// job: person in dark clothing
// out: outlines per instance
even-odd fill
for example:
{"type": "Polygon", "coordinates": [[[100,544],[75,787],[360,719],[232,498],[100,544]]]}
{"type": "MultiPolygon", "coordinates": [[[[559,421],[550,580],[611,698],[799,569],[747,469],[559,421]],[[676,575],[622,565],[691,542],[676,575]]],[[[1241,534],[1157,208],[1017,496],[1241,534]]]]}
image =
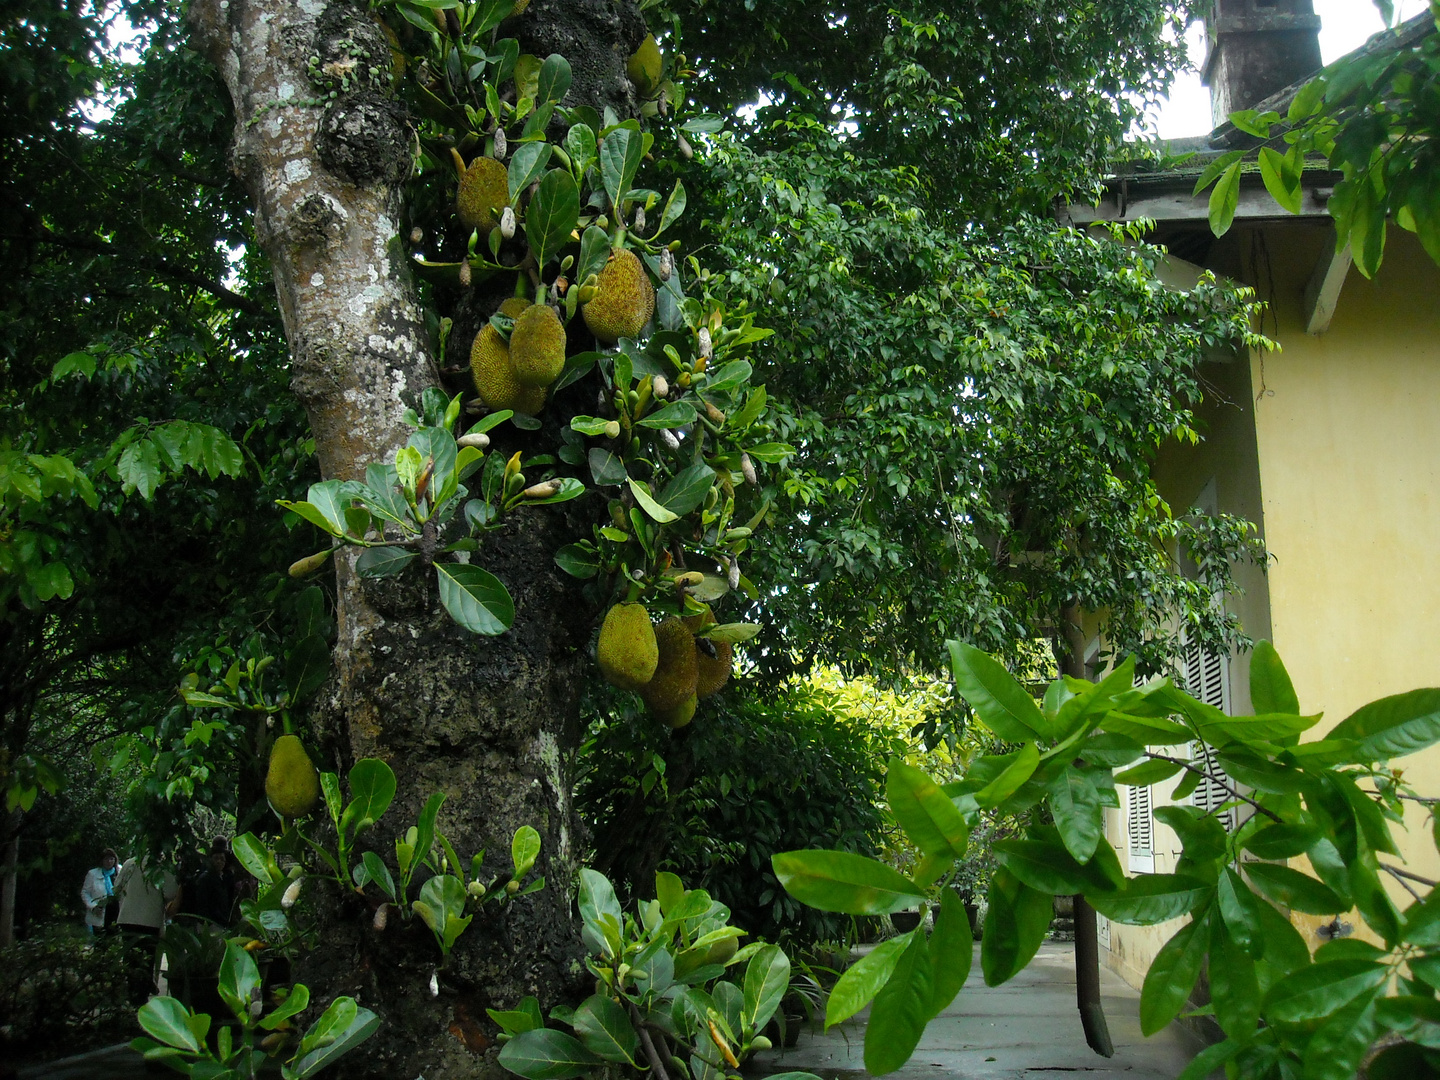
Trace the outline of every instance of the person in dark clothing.
{"type": "Polygon", "coordinates": [[[196,894],[192,908],[193,912],[224,926],[229,926],[232,921],[235,898],[235,880],[229,865],[229,843],[223,838],[216,838],[211,844],[207,867],[196,877],[195,886],[196,894]]]}

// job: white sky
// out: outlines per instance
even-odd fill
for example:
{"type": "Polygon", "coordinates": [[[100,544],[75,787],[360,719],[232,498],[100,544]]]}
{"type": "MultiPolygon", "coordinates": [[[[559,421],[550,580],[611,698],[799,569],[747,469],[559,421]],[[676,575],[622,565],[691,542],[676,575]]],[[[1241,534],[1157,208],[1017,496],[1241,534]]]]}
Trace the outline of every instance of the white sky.
{"type": "MultiPolygon", "coordinates": [[[[1186,43],[1193,70],[1184,73],[1177,80],[1169,99],[1153,117],[1159,138],[1168,139],[1204,135],[1213,128],[1208,90],[1201,85],[1197,68],[1205,60],[1204,28],[1198,23],[1191,28],[1186,43]]],[[[1321,19],[1320,44],[1323,62],[1327,64],[1360,46],[1373,34],[1385,27],[1371,0],[1314,0],[1314,9],[1321,19]]],[[[1397,20],[1402,21],[1418,14],[1426,5],[1426,0],[1395,0],[1397,20]]]]}

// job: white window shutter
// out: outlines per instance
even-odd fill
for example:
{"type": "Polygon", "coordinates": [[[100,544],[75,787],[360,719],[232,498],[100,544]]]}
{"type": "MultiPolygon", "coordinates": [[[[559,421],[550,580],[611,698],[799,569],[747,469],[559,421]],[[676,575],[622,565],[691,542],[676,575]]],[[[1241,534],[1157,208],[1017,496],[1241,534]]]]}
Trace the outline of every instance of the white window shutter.
{"type": "MultiPolygon", "coordinates": [[[[1195,699],[1229,714],[1229,656],[1202,648],[1197,642],[1186,643],[1183,660],[1186,689],[1195,699]]],[[[1215,759],[1215,751],[1198,740],[1190,744],[1191,763],[1204,769],[1205,775],[1192,794],[1192,804],[1210,814],[1232,798],[1228,789],[1229,779],[1215,759]]],[[[1235,811],[1233,807],[1217,815],[1222,825],[1229,829],[1236,827],[1235,811]]]]}

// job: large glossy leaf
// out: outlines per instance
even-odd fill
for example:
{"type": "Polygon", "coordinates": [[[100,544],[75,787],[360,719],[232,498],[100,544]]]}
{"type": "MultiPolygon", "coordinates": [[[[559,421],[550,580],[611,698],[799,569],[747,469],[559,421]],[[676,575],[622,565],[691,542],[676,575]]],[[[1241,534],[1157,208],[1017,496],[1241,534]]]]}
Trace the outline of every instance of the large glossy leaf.
{"type": "Polygon", "coordinates": [[[1036,744],[1030,743],[1010,757],[1010,761],[997,776],[974,794],[975,802],[982,807],[992,807],[1002,803],[1022,787],[1034,774],[1040,762],[1040,754],[1036,744]]]}
{"type": "Polygon", "coordinates": [[[1285,713],[1300,714],[1299,702],[1291,680],[1273,645],[1268,640],[1259,640],[1251,653],[1249,682],[1252,707],[1256,713],[1285,713]]]}
{"type": "Polygon", "coordinates": [[[958,858],[965,855],[969,831],[964,818],[951,800],[926,773],[893,757],[887,771],[886,792],[892,813],[911,841],[925,854],[938,856],[948,854],[958,858]]]}
{"type": "Polygon", "coordinates": [[[365,758],[356,762],[348,774],[351,798],[342,818],[342,828],[347,828],[364,820],[377,821],[391,805],[396,789],[396,776],[388,764],[376,758],[365,758]]]}
{"type": "Polygon", "coordinates": [[[177,999],[166,996],[158,996],[152,998],[138,1010],[137,1018],[142,1028],[157,1040],[169,1046],[193,1052],[199,1052],[200,1044],[188,1023],[189,1011],[177,999]]]}
{"type": "Polygon", "coordinates": [[[1282,977],[1311,964],[1310,950],[1304,938],[1288,917],[1280,912],[1268,902],[1261,902],[1258,907],[1259,922],[1264,948],[1263,959],[1265,968],[1282,977]]]}
{"type": "Polygon", "coordinates": [[[1440,1002],[1433,998],[1414,995],[1399,995],[1379,1001],[1377,1010],[1379,1018],[1387,1029],[1395,1032],[1409,1041],[1434,1050],[1440,1050],[1440,1002]]]}
{"type": "Polygon", "coordinates": [[[821,910],[856,915],[886,914],[915,906],[925,895],[918,886],[888,866],[875,860],[842,851],[811,850],[779,853],[772,856],[772,866],[777,877],[788,892],[803,903],[821,910]]]}
{"type": "Polygon", "coordinates": [[[588,868],[581,868],[580,873],[580,886],[577,906],[583,922],[597,939],[593,944],[598,950],[598,941],[604,939],[605,920],[611,921],[617,930],[623,922],[623,913],[613,887],[604,875],[588,868]]]}
{"type": "Polygon", "coordinates": [[[1319,838],[1319,832],[1314,825],[1281,823],[1260,828],[1244,840],[1243,847],[1262,859],[1285,859],[1298,856],[1306,852],[1319,838]]]}
{"type": "Polygon", "coordinates": [[[305,1034],[300,1048],[305,1052],[291,1065],[286,1066],[283,1072],[284,1080],[303,1080],[314,1075],[368,1039],[380,1026],[380,1017],[367,1009],[357,1007],[352,997],[340,997],[335,1000],[305,1034]]]}
{"type": "Polygon", "coordinates": [[[521,879],[532,868],[541,849],[541,841],[538,831],[528,825],[523,825],[517,829],[512,838],[512,854],[513,876],[515,880],[521,879]]]}
{"type": "Polygon", "coordinates": [[[1217,907],[1230,940],[1252,957],[1259,957],[1264,952],[1264,942],[1261,929],[1259,908],[1263,901],[1259,900],[1233,869],[1227,866],[1222,871],[1217,882],[1217,907]]]}
{"type": "Polygon", "coordinates": [[[928,1018],[933,1018],[950,1005],[968,978],[973,962],[974,946],[970,922],[964,904],[953,889],[946,888],[941,891],[939,908],[928,944],[931,974],[931,996],[927,1011],[928,1018]]]}
{"type": "Polygon", "coordinates": [[[1351,905],[1343,900],[1331,889],[1319,881],[1289,867],[1264,863],[1249,863],[1244,869],[1256,889],[1271,899],[1289,906],[1293,910],[1310,914],[1335,914],[1348,911],[1351,905]]]}
{"type": "Polygon", "coordinates": [[[747,1038],[760,1031],[769,1021],[788,989],[791,967],[789,959],[777,945],[765,945],[749,959],[743,985],[743,1000],[740,1019],[743,1036],[747,1038]]]}
{"type": "Polygon", "coordinates": [[[827,1028],[844,1021],[868,1005],[890,978],[901,957],[918,930],[888,939],[880,943],[845,970],[835,984],[826,1002],[825,1024],[827,1028]]]}
{"type": "Polygon", "coordinates": [[[526,213],[525,220],[526,236],[538,262],[542,267],[566,245],[577,224],[580,205],[579,190],[568,170],[556,168],[546,173],[526,213]]]}
{"type": "Polygon", "coordinates": [[[602,994],[595,994],[585,1000],[574,1012],[570,1021],[585,1048],[605,1060],[638,1067],[635,1058],[639,1045],[639,1039],[624,1009],[609,997],[602,994]]]}
{"type": "Polygon", "coordinates": [[[1135,715],[1116,711],[1106,715],[1100,726],[1103,730],[1129,738],[1143,746],[1187,744],[1194,739],[1193,733],[1183,726],[1162,718],[1135,715]]]}
{"type": "Polygon", "coordinates": [[[1209,911],[1198,919],[1184,926],[1161,947],[1148,970],[1142,986],[1140,1013],[1142,1032],[1148,1037],[1168,1025],[1182,1010],[1198,978],[1210,941],[1209,911]]]}
{"type": "Polygon", "coordinates": [[[632,477],[628,479],[628,485],[636,501],[650,518],[660,524],[665,524],[678,520],[679,515],[673,512],[657,501],[647,484],[632,477]]]}
{"type": "Polygon", "coordinates": [[[618,209],[623,195],[631,186],[643,154],[643,137],[638,130],[623,126],[610,131],[601,139],[599,150],[602,183],[612,205],[618,209]]]}
{"type": "Polygon", "coordinates": [[[1001,664],[980,650],[960,641],[947,641],[956,689],[985,725],[1005,741],[1021,742],[1052,735],[1051,722],[1047,720],[1029,693],[1001,664]]]}
{"type": "Polygon", "coordinates": [[[568,1033],[546,1028],[522,1033],[509,1040],[501,1049],[498,1060],[506,1069],[529,1080],[567,1080],[587,1074],[601,1064],[601,1059],[568,1033]]]}
{"type": "Polygon", "coordinates": [[[1129,879],[1122,890],[1106,893],[1087,893],[1086,897],[1091,906],[1113,921],[1133,925],[1153,925],[1179,917],[1191,911],[1208,896],[1212,888],[1198,879],[1178,874],[1142,874],[1129,879]]]}
{"type": "Polygon", "coordinates": [[[323,685],[330,672],[331,660],[330,647],[324,638],[314,633],[300,639],[286,658],[286,681],[292,703],[298,702],[310,696],[323,685]]]}
{"type": "Polygon", "coordinates": [[[715,483],[716,475],[713,469],[703,464],[690,466],[672,478],[659,495],[658,500],[666,509],[681,518],[701,505],[715,483]]]}
{"type": "Polygon", "coordinates": [[[1260,997],[1254,958],[1229,934],[1225,921],[1215,920],[1212,914],[1212,930],[1208,970],[1211,996],[1215,1009],[1216,1019],[1228,1037],[1243,1041],[1252,1037],[1259,1017],[1260,997]]]}
{"type": "Polygon", "coordinates": [[[1303,1058],[1304,1080],[1352,1080],[1360,1074],[1360,1065],[1380,1031],[1376,1000],[1378,988],[1363,993],[1323,1023],[1305,1047],[1303,1058]]]}
{"type": "Polygon", "coordinates": [[[226,943],[225,953],[220,965],[218,991],[222,998],[237,1018],[245,1019],[252,992],[261,987],[261,978],[256,963],[250,953],[244,950],[238,940],[232,940],[226,943]]]}
{"type": "Polygon", "coordinates": [[[932,992],[930,959],[924,935],[916,932],[901,956],[890,979],[877,995],[866,1025],[864,1048],[864,1061],[867,1072],[876,1076],[885,1075],[901,1067],[911,1057],[930,1017],[929,1008],[932,992]]]}
{"type": "Polygon", "coordinates": [[[1389,971],[1385,965],[1362,959],[1352,959],[1312,965],[1291,974],[1271,988],[1264,1001],[1264,1014],[1273,1022],[1293,1024],[1310,1024],[1321,1021],[1385,981],[1389,971]]]}
{"type": "Polygon", "coordinates": [[[474,633],[491,636],[503,633],[514,623],[514,602],[498,578],[477,566],[469,564],[443,562],[435,564],[439,586],[439,597],[446,610],[458,624],[474,633]]]}
{"type": "Polygon", "coordinates": [[[1117,886],[1106,878],[1098,864],[1081,865],[1060,843],[1026,839],[998,841],[992,846],[998,861],[1017,878],[1032,888],[1051,894],[1067,894],[1111,891],[1117,886]]]}
{"type": "Polygon", "coordinates": [[[1068,766],[1048,784],[1051,810],[1062,840],[1067,850],[1080,863],[1089,862],[1102,835],[1103,823],[1098,791],[1087,775],[1073,766],[1068,766]]]}
{"type": "Polygon", "coordinates": [[[1053,918],[1053,896],[1028,887],[1007,870],[1001,867],[992,877],[988,898],[989,904],[982,937],[982,971],[986,985],[995,986],[1004,983],[1027,965],[1043,941],[1053,918]]]}
{"type": "Polygon", "coordinates": [[[1245,1044],[1228,1039],[1201,1051],[1178,1076],[1175,1080],[1205,1080],[1240,1053],[1245,1044]]]}
{"type": "Polygon", "coordinates": [[[1174,830],[1181,841],[1186,857],[1196,862],[1204,862],[1222,857],[1225,853],[1227,837],[1224,828],[1215,818],[1192,806],[1165,806],[1154,809],[1154,818],[1168,825],[1174,830]]]}
{"type": "Polygon", "coordinates": [[[1410,692],[1383,698],[1363,706],[1336,726],[1325,738],[1330,739],[1352,739],[1358,742],[1356,760],[1396,757],[1416,752],[1440,741],[1440,689],[1416,689],[1410,692]]]}

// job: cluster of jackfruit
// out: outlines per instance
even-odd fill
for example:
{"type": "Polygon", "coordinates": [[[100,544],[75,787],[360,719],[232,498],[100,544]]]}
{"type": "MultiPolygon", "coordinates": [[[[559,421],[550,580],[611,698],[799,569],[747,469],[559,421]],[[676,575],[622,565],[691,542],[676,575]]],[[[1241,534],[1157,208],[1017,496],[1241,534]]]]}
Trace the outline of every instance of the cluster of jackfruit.
{"type": "Polygon", "coordinates": [[[627,602],[612,606],[601,627],[596,659],[606,680],[620,688],[639,692],[654,716],[676,729],[685,726],[693,719],[699,699],[715,694],[728,681],[734,651],[730,643],[713,643],[694,634],[716,620],[707,606],[702,613],[685,618],[670,617],[653,626],[643,604],[627,602]]]}
{"type": "Polygon", "coordinates": [[[266,793],[272,807],[286,818],[300,818],[311,812],[318,805],[321,794],[319,774],[297,735],[286,734],[279,737],[272,747],[269,758],[266,779],[266,793]]]}
{"type": "Polygon", "coordinates": [[[633,252],[623,248],[614,251],[596,279],[594,296],[579,308],[585,322],[598,341],[614,344],[622,337],[636,338],[655,313],[656,293],[640,260],[633,252]]]}
{"type": "Polygon", "coordinates": [[[499,160],[483,155],[473,160],[460,177],[456,203],[457,212],[463,224],[470,229],[477,229],[484,235],[499,224],[502,212],[509,204],[509,182],[507,169],[499,160]]]}
{"type": "Polygon", "coordinates": [[[476,335],[471,352],[471,369],[477,390],[486,406],[492,410],[508,409],[531,415],[537,414],[544,405],[548,386],[558,378],[564,366],[566,351],[566,331],[556,311],[545,304],[531,304],[518,296],[501,303],[500,313],[514,319],[514,325],[508,342],[488,321],[476,335]]]}

